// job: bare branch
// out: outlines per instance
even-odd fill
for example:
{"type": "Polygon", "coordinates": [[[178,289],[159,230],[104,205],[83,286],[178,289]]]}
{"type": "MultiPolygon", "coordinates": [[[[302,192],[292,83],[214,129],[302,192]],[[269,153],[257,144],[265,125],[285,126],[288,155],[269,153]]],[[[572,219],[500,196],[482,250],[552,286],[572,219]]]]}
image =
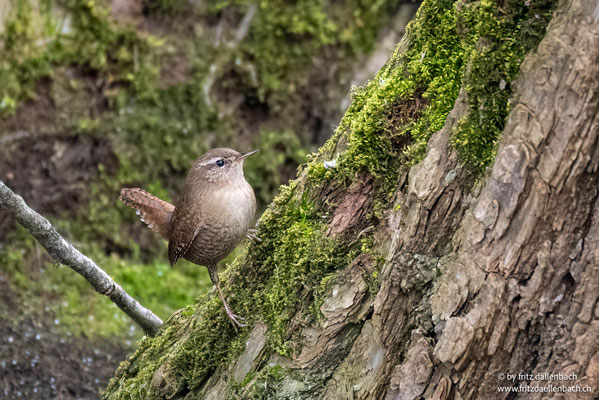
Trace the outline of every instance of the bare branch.
{"type": "Polygon", "coordinates": [[[22,198],[14,193],[0,180],[0,205],[6,208],[14,217],[48,252],[52,258],[69,267],[86,279],[98,293],[105,295],[142,328],[147,335],[155,336],[162,323],[161,319],[147,309],[142,306],[134,299],[126,293],[122,287],[112,280],[110,276],[100,268],[89,258],[76,249],[57,232],[48,220],[29,207],[22,198]]]}

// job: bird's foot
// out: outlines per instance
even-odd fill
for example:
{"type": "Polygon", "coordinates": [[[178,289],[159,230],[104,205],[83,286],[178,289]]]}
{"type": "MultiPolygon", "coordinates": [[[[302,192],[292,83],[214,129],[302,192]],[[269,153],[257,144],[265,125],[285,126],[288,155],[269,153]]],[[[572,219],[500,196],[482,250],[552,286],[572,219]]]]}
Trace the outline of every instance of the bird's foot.
{"type": "Polygon", "coordinates": [[[228,317],[235,330],[237,331],[237,328],[242,328],[247,326],[248,325],[241,322],[239,320],[243,321],[246,319],[233,313],[229,307],[225,307],[225,310],[228,317]]]}
{"type": "Polygon", "coordinates": [[[209,268],[210,277],[212,281],[217,289],[221,301],[225,309],[227,315],[236,332],[238,331],[238,328],[242,328],[248,325],[239,322],[239,320],[243,321],[245,319],[233,313],[221,289],[216,268],[209,268]]]}
{"type": "Polygon", "coordinates": [[[255,243],[259,243],[262,241],[257,235],[257,229],[248,229],[247,233],[246,235],[248,239],[255,243]]]}

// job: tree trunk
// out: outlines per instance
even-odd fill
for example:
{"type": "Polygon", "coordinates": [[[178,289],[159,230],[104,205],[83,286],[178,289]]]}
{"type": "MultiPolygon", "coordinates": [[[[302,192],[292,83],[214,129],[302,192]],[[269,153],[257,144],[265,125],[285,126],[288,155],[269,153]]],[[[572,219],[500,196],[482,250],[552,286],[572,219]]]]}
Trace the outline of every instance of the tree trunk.
{"type": "MultiPolygon", "coordinates": [[[[145,338],[131,360],[123,363],[104,394],[104,398],[196,398],[443,399],[548,398],[565,396],[553,390],[580,390],[565,397],[594,398],[599,387],[599,204],[597,200],[599,173],[599,16],[596,0],[571,0],[558,4],[548,26],[530,25],[540,16],[532,9],[539,3],[508,1],[497,7],[484,1],[449,3],[444,14],[430,2],[424,2],[408,33],[379,75],[353,97],[353,103],[335,135],[299,174],[298,180],[285,187],[260,220],[261,244],[249,244],[244,254],[228,268],[225,287],[234,309],[247,317],[251,327],[238,334],[230,328],[214,290],[196,305],[173,315],[156,338],[145,338]],[[441,84],[459,83],[443,120],[443,128],[423,139],[413,133],[437,101],[427,90],[440,82],[434,80],[440,69],[431,69],[427,87],[415,83],[412,94],[387,98],[393,76],[408,80],[411,66],[425,65],[444,39],[424,36],[427,24],[452,13],[456,16],[456,35],[471,36],[474,51],[461,53],[460,74],[441,76],[441,84]],[[496,19],[501,29],[513,29],[513,39],[530,26],[543,38],[535,49],[505,60],[491,34],[467,29],[476,25],[476,18],[496,19]],[[480,138],[497,152],[486,172],[468,158],[469,145],[480,138]],[[477,75],[477,55],[489,56],[502,74],[477,75]],[[510,97],[509,116],[489,125],[482,115],[502,112],[495,102],[510,97]],[[472,137],[459,136],[468,121],[478,121],[472,137]],[[418,159],[418,144],[426,144],[426,156],[412,167],[406,167],[418,159]],[[491,89],[473,84],[481,79],[498,84],[491,89]],[[511,394],[502,392],[504,386],[531,393],[511,394]],[[513,19],[517,6],[525,11],[521,20],[513,19]],[[504,66],[513,61],[517,67],[512,75],[504,66]],[[500,137],[493,138],[490,126],[499,129],[500,137]]],[[[446,61],[456,54],[438,53],[446,61]]]]}

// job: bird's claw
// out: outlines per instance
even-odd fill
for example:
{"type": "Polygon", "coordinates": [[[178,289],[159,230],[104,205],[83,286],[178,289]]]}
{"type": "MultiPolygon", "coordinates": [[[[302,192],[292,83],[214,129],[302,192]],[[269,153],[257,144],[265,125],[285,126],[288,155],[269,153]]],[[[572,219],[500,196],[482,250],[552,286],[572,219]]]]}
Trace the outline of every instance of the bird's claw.
{"type": "Polygon", "coordinates": [[[246,235],[248,239],[255,243],[259,243],[262,241],[257,235],[257,229],[248,229],[247,233],[246,235]]]}
{"type": "Polygon", "coordinates": [[[241,322],[239,322],[239,320],[243,321],[245,319],[244,318],[234,314],[231,312],[227,312],[227,315],[231,323],[237,332],[237,328],[242,328],[247,326],[248,325],[241,322]]]}
{"type": "Polygon", "coordinates": [[[247,326],[247,324],[245,324],[239,321],[239,320],[243,321],[246,319],[233,313],[231,309],[227,303],[225,303],[225,311],[229,320],[233,326],[236,332],[237,332],[237,328],[242,328],[247,326]]]}

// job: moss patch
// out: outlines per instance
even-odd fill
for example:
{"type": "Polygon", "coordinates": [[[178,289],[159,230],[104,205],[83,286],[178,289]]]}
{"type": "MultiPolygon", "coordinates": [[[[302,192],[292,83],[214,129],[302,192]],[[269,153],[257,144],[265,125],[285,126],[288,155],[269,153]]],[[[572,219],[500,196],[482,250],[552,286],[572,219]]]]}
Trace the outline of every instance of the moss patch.
{"type": "MultiPolygon", "coordinates": [[[[468,111],[453,134],[452,142],[464,163],[475,173],[481,173],[493,160],[498,140],[509,111],[508,100],[512,92],[511,84],[516,77],[523,58],[542,38],[556,2],[548,0],[530,1],[508,1],[499,6],[496,2],[488,1],[469,2],[442,0],[423,2],[414,21],[409,24],[405,40],[388,63],[367,85],[352,92],[352,104],[343,118],[337,132],[337,139],[344,133],[347,138],[347,149],[339,157],[338,168],[327,170],[320,164],[311,164],[310,171],[313,178],[351,180],[357,172],[365,170],[381,181],[385,193],[393,190],[400,167],[413,165],[424,157],[428,140],[434,133],[441,129],[449,112],[452,108],[461,88],[466,91],[468,102],[468,111]],[[408,115],[399,125],[384,123],[392,113],[408,115]],[[426,107],[417,115],[406,113],[416,101],[426,102],[426,107]],[[403,146],[397,147],[397,136],[409,136],[403,146]]],[[[324,153],[329,157],[332,148],[329,144],[324,153]]]]}
{"type": "Polygon", "coordinates": [[[283,355],[290,355],[293,349],[286,333],[288,323],[300,306],[313,300],[313,289],[324,276],[348,264],[348,248],[341,241],[326,237],[326,228],[321,214],[305,197],[301,199],[284,198],[291,195],[291,188],[288,195],[285,191],[275,200],[275,205],[266,211],[260,221],[259,235],[263,242],[249,248],[246,256],[241,258],[230,268],[229,273],[235,294],[244,294],[245,298],[239,297],[240,307],[247,314],[255,315],[269,326],[270,344],[273,349],[283,355]]]}
{"type": "MultiPolygon", "coordinates": [[[[322,58],[322,50],[332,51],[342,58],[352,58],[359,54],[370,51],[375,41],[380,25],[398,5],[399,1],[386,1],[366,2],[355,0],[340,2],[331,2],[323,0],[305,0],[293,3],[291,7],[289,2],[281,0],[268,0],[259,2],[255,22],[252,26],[247,43],[239,52],[239,63],[254,65],[259,97],[263,100],[270,96],[276,101],[281,101],[280,96],[286,96],[295,92],[308,83],[305,79],[305,72],[314,58],[322,58]]],[[[256,2],[249,0],[226,0],[218,3],[213,12],[220,12],[226,8],[236,8],[240,14],[256,2]]]]}
{"type": "Polygon", "coordinates": [[[267,367],[256,373],[249,373],[246,377],[244,381],[239,384],[234,384],[232,388],[232,393],[229,398],[236,399],[269,399],[276,398],[277,392],[276,393],[277,384],[283,380],[287,372],[279,365],[267,367]]]}
{"type": "Polygon", "coordinates": [[[28,0],[11,0],[13,5],[12,17],[7,20],[5,31],[0,37],[3,43],[0,53],[0,79],[1,117],[14,112],[20,103],[35,96],[35,85],[41,77],[52,76],[55,67],[59,65],[76,65],[82,68],[88,68],[101,75],[114,86],[125,85],[139,94],[148,91],[157,72],[150,59],[152,50],[159,42],[151,37],[141,37],[133,30],[115,25],[109,18],[110,11],[102,2],[70,0],[55,2],[51,0],[40,1],[40,9],[34,11],[32,3],[28,0]],[[65,18],[58,20],[52,17],[53,9],[60,10],[65,18]]]}
{"type": "MultiPolygon", "coordinates": [[[[243,254],[237,258],[222,277],[225,293],[233,310],[244,317],[250,325],[255,321],[264,321],[269,327],[268,348],[282,355],[290,355],[295,349],[287,328],[298,309],[309,309],[308,305],[315,300],[316,289],[325,276],[347,265],[353,257],[352,247],[339,240],[326,237],[322,217],[317,210],[305,197],[299,199],[295,194],[295,183],[285,187],[262,217],[258,234],[263,242],[248,246],[243,254]]],[[[178,338],[176,346],[163,356],[159,352],[164,350],[164,341],[169,340],[162,335],[154,339],[144,339],[157,353],[142,346],[137,354],[146,360],[144,368],[155,371],[158,365],[165,365],[174,387],[183,387],[192,390],[200,385],[208,374],[239,355],[244,349],[247,332],[236,335],[225,314],[217,295],[213,293],[201,298],[184,339],[178,338]]],[[[117,376],[111,383],[108,392],[117,387],[122,388],[114,398],[126,398],[131,394],[126,388],[139,389],[148,378],[145,374],[127,378],[121,382],[117,376]]],[[[301,318],[314,318],[308,310],[301,318]]]]}
{"type": "Polygon", "coordinates": [[[481,171],[494,161],[497,144],[510,111],[509,100],[512,93],[512,84],[518,75],[520,64],[527,53],[535,47],[543,36],[556,2],[552,0],[524,1],[509,1],[498,7],[497,3],[487,0],[470,4],[465,2],[457,16],[458,34],[473,38],[462,44],[467,62],[463,76],[468,104],[468,114],[459,124],[452,137],[452,143],[465,163],[476,171],[481,171]]]}

